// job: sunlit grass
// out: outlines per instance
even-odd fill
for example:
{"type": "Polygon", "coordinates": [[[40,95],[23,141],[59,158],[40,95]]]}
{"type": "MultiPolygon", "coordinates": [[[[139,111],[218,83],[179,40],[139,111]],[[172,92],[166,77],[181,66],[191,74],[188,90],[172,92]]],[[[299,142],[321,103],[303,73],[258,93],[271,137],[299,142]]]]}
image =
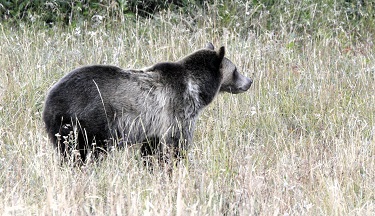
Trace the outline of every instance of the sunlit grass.
{"type": "Polygon", "coordinates": [[[274,34],[250,35],[244,38],[233,32],[220,28],[215,29],[210,21],[199,23],[199,28],[173,21],[178,15],[166,13],[155,20],[142,20],[138,22],[128,22],[110,29],[102,27],[91,28],[83,26],[75,29],[26,27],[13,28],[1,26],[0,31],[0,173],[0,210],[2,214],[112,215],[116,214],[131,215],[204,215],[293,214],[324,215],[372,215],[375,211],[375,194],[373,185],[375,178],[375,93],[375,64],[372,44],[366,42],[350,45],[331,36],[315,39],[306,36],[296,40],[284,31],[280,37],[274,34]],[[211,41],[217,46],[226,45],[227,55],[244,74],[253,78],[255,82],[248,92],[238,95],[222,94],[203,112],[197,125],[194,142],[189,151],[189,157],[173,170],[172,176],[161,167],[157,167],[151,172],[143,166],[132,149],[121,150],[110,155],[99,164],[92,164],[80,169],[58,164],[53,146],[48,142],[41,117],[45,93],[61,77],[74,68],[89,64],[111,64],[126,68],[141,68],[163,61],[174,61],[204,46],[207,41],[211,41]]]}

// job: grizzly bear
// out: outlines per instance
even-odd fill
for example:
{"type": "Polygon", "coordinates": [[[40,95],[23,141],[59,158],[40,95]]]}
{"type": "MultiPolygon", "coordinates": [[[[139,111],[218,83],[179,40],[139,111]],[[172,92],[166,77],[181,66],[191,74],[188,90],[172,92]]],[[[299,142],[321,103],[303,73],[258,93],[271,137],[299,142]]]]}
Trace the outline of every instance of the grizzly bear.
{"type": "Polygon", "coordinates": [[[141,144],[141,154],[145,156],[158,152],[163,154],[166,148],[173,149],[173,157],[180,157],[185,149],[191,144],[196,121],[202,109],[212,102],[218,92],[229,92],[235,94],[247,91],[252,84],[252,80],[240,74],[234,64],[225,57],[225,48],[221,47],[216,52],[211,42],[205,47],[175,62],[168,62],[158,63],[144,70],[125,70],[114,66],[100,65],[85,66],[71,71],[53,86],[48,93],[44,106],[43,117],[47,133],[55,147],[65,158],[71,155],[74,149],[82,161],[86,160],[87,155],[94,150],[108,151],[110,147],[118,147],[133,144],[141,144]]]}

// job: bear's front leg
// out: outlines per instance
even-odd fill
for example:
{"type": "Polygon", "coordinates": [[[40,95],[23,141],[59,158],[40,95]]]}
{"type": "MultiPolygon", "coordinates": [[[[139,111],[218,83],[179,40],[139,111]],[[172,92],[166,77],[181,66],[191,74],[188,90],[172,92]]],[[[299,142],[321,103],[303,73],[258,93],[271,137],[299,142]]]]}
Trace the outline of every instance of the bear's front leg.
{"type": "Polygon", "coordinates": [[[168,153],[174,158],[179,160],[185,158],[187,153],[186,152],[191,144],[192,140],[193,132],[194,131],[189,128],[191,127],[182,127],[181,130],[176,131],[174,134],[167,143],[167,148],[169,148],[168,153]]]}

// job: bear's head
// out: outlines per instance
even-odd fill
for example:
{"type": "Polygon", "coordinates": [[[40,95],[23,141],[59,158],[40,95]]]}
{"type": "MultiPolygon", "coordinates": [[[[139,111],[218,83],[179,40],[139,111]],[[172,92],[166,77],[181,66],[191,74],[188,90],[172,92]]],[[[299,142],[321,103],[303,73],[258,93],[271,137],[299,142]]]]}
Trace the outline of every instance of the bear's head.
{"type": "Polygon", "coordinates": [[[234,94],[242,93],[246,91],[251,87],[252,81],[250,78],[246,77],[239,73],[237,67],[229,59],[225,57],[225,47],[223,46],[216,51],[212,43],[207,43],[205,48],[197,51],[179,61],[186,68],[195,73],[195,77],[202,77],[205,82],[209,82],[210,84],[215,86],[217,84],[220,92],[228,92],[234,94]],[[209,77],[218,79],[211,80],[213,79],[207,79],[209,77]],[[203,76],[203,75],[211,74],[208,76],[203,76]],[[220,79],[219,83],[215,82],[220,79]],[[207,73],[203,73],[204,70],[207,73]]]}
{"type": "MultiPolygon", "coordinates": [[[[246,77],[239,73],[237,68],[228,58],[224,57],[225,53],[225,48],[221,47],[218,52],[218,56],[223,56],[222,59],[220,66],[220,71],[223,77],[220,89],[220,92],[228,92],[234,94],[242,93],[246,91],[251,87],[252,81],[250,78],[246,77]]],[[[212,43],[209,43],[206,45],[206,49],[213,50],[215,49],[212,43]]]]}

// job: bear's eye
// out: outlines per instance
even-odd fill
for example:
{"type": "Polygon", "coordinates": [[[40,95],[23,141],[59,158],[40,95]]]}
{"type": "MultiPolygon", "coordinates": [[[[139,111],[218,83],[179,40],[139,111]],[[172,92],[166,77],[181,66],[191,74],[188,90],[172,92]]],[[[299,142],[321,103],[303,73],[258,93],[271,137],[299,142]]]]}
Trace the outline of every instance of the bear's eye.
{"type": "Polygon", "coordinates": [[[237,77],[237,72],[238,74],[237,69],[237,68],[233,71],[232,75],[232,79],[235,80],[237,77]]]}

